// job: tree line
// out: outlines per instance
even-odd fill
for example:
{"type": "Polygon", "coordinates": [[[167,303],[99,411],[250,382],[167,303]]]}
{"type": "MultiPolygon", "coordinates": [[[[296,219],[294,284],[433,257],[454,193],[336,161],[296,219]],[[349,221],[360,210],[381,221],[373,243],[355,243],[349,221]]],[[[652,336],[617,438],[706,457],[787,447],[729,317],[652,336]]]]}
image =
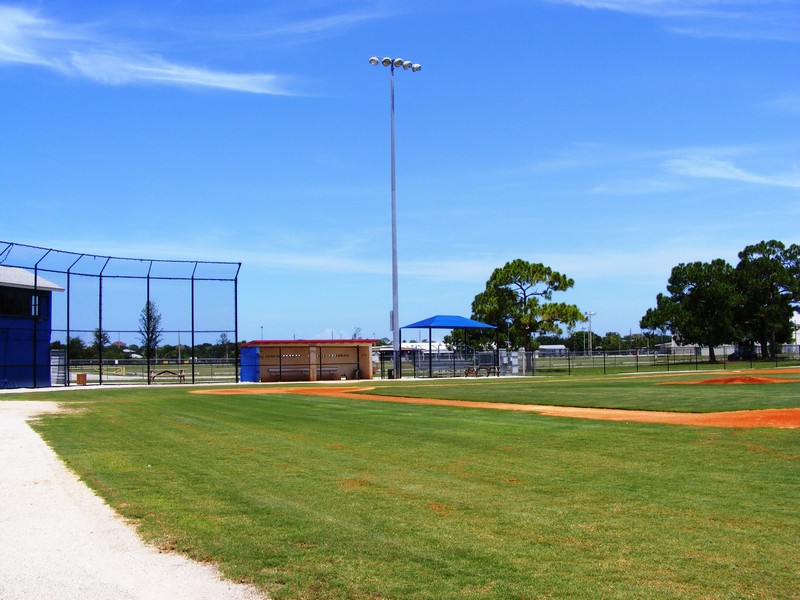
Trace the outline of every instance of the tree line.
{"type": "Polygon", "coordinates": [[[667,293],[658,293],[655,308],[649,308],[639,322],[641,333],[624,335],[612,331],[601,337],[593,332],[576,331],[576,324],[588,321],[588,314],[575,305],[552,300],[555,293],[566,291],[574,285],[574,280],[542,264],[516,259],[493,271],[482,292],[476,295],[472,303],[472,319],[494,326],[495,330],[455,330],[443,339],[450,348],[460,347],[467,338],[470,346],[480,349],[506,347],[534,350],[541,344],[562,344],[572,351],[594,349],[611,351],[647,348],[673,339],[680,344],[696,344],[709,347],[711,362],[715,362],[714,346],[733,345],[752,352],[758,344],[764,359],[775,358],[780,344],[790,341],[793,334],[792,316],[800,304],[800,246],[772,240],[749,245],[739,253],[736,268],[721,259],[704,262],[681,263],[673,268],[667,284],[667,293]]]}
{"type": "Polygon", "coordinates": [[[443,340],[451,348],[460,347],[467,339],[469,346],[480,349],[503,348],[534,350],[543,344],[561,344],[573,352],[596,350],[621,351],[650,348],[669,339],[664,333],[658,334],[654,332],[623,335],[617,332],[609,332],[602,336],[594,332],[575,330],[578,324],[588,321],[588,314],[576,305],[552,300],[555,294],[566,291],[574,285],[573,279],[541,263],[533,263],[518,258],[494,270],[487,281],[484,290],[476,295],[472,303],[472,319],[494,326],[494,330],[472,330],[467,334],[462,330],[455,330],[443,340]]]}
{"type": "Polygon", "coordinates": [[[235,345],[223,331],[214,343],[201,343],[192,347],[184,344],[178,345],[162,344],[164,333],[161,323],[162,319],[160,312],[154,301],[147,301],[140,314],[137,335],[138,344],[125,344],[112,342],[107,331],[96,328],[92,334],[92,341],[88,345],[81,337],[71,336],[66,345],[59,341],[54,341],[50,348],[59,349],[67,348],[70,359],[94,359],[115,360],[142,357],[170,359],[187,359],[192,355],[196,358],[235,358],[235,345]]]}
{"type": "Polygon", "coordinates": [[[667,294],[659,293],[656,298],[656,307],[649,309],[640,321],[640,327],[653,330],[670,331],[678,343],[709,346],[711,362],[715,362],[714,346],[733,344],[752,353],[758,343],[763,359],[775,359],[779,345],[791,340],[793,333],[792,317],[800,302],[800,246],[793,244],[788,246],[774,239],[747,246],[738,255],[739,261],[735,268],[722,258],[704,262],[681,263],[673,268],[667,284],[667,294]]]}

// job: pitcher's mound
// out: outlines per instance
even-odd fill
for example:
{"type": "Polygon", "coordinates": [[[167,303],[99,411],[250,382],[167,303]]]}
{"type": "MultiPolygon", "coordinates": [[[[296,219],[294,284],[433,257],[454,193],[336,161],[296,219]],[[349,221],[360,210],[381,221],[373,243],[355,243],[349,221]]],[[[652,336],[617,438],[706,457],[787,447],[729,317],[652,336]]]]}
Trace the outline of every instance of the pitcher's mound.
{"type": "Polygon", "coordinates": [[[678,381],[662,382],[658,385],[704,385],[709,384],[713,385],[722,384],[762,384],[785,383],[800,383],[800,380],[794,379],[785,379],[765,377],[745,376],[731,376],[729,377],[716,377],[707,379],[692,381],[678,381]]]}

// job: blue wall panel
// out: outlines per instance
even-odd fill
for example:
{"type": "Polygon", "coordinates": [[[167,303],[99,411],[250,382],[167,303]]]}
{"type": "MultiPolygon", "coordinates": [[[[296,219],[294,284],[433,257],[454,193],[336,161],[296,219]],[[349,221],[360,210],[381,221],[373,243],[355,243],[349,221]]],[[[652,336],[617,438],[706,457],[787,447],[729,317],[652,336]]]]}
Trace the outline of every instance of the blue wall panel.
{"type": "Polygon", "coordinates": [[[240,349],[241,363],[241,380],[244,382],[260,382],[260,349],[256,347],[243,347],[240,349]]]}

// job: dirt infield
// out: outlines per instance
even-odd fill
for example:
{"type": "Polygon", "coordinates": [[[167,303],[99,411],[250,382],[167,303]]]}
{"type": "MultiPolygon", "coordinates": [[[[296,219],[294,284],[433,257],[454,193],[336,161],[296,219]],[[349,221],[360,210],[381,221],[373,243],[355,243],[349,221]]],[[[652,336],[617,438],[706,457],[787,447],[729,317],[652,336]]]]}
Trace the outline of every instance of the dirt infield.
{"type": "Polygon", "coordinates": [[[800,409],[773,409],[704,413],[687,413],[555,406],[434,399],[380,396],[375,394],[359,393],[375,388],[337,387],[257,387],[253,388],[231,388],[191,391],[197,394],[239,395],[294,394],[341,398],[353,400],[484,409],[529,412],[550,416],[616,421],[738,428],[768,427],[777,428],[800,428],[800,409]]]}

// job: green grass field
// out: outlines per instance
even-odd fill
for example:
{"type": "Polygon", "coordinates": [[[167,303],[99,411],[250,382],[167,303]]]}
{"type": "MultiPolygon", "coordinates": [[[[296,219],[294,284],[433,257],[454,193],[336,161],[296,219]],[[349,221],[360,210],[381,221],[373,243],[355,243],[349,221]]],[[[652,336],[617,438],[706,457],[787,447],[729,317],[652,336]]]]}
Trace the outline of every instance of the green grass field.
{"type": "MultiPolygon", "coordinates": [[[[219,565],[230,578],[254,582],[276,598],[797,598],[800,587],[800,430],[709,428],[605,422],[488,410],[392,404],[284,394],[217,396],[190,394],[187,386],[150,389],[106,389],[36,395],[87,407],[86,412],[46,417],[34,425],[71,468],[154,543],[219,565]]],[[[486,400],[689,410],[797,405],[797,384],[761,386],[653,386],[653,380],[611,379],[594,381],[474,381],[434,385],[402,381],[379,384],[382,392],[486,400]]]]}

